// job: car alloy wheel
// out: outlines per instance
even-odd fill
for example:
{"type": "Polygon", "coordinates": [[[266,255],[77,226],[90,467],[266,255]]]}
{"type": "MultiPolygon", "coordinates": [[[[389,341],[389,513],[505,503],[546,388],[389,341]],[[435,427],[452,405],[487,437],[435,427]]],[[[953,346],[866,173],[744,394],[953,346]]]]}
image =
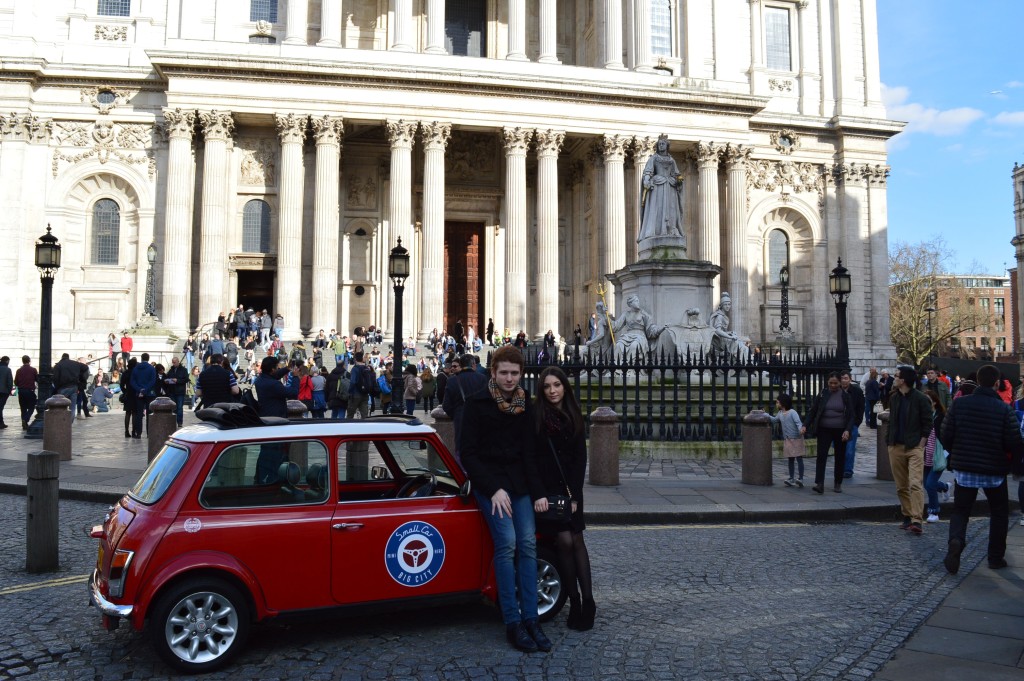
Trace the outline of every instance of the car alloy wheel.
{"type": "Polygon", "coordinates": [[[249,607],[240,592],[229,583],[216,579],[198,579],[187,581],[164,593],[154,609],[154,615],[150,625],[153,642],[162,658],[175,668],[188,672],[203,672],[212,670],[228,662],[244,644],[249,628],[249,607]]]}
{"type": "Polygon", "coordinates": [[[538,546],[537,551],[537,582],[538,614],[540,621],[545,622],[555,617],[562,608],[568,596],[568,588],[564,588],[561,576],[558,570],[555,552],[546,547],[538,546]]]}

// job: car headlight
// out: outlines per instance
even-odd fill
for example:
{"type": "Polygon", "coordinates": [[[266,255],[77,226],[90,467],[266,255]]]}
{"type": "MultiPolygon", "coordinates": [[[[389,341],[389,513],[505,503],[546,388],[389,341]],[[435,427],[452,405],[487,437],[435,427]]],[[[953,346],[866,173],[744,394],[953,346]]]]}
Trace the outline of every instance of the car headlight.
{"type": "Polygon", "coordinates": [[[135,551],[131,551],[118,549],[114,553],[111,559],[108,581],[109,596],[113,598],[119,598],[123,595],[125,583],[131,562],[135,551]]]}

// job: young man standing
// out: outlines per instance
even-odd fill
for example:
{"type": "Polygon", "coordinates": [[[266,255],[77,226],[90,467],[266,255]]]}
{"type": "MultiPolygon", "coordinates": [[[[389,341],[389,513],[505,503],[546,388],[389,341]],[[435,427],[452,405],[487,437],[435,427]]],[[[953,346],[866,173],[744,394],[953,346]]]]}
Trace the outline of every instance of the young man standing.
{"type": "Polygon", "coordinates": [[[491,363],[491,376],[486,389],[467,396],[459,448],[464,466],[472,482],[473,490],[490,530],[494,546],[494,566],[502,614],[508,640],[517,649],[528,652],[550,650],[552,645],[538,623],[536,586],[537,574],[534,501],[546,496],[534,460],[533,418],[529,406],[529,396],[520,384],[524,363],[522,353],[507,345],[495,351],[491,363]]]}
{"type": "Polygon", "coordinates": [[[1003,402],[995,390],[1000,374],[994,365],[985,365],[977,371],[978,389],[954,401],[944,417],[939,440],[950,455],[948,466],[955,473],[954,509],[950,520],[948,550],[943,562],[948,572],[957,574],[960,564],[960,556],[966,543],[966,531],[971,511],[979,490],[984,490],[991,512],[987,555],[989,569],[999,569],[1007,566],[1005,555],[1009,516],[1008,490],[1006,476],[1011,470],[1011,461],[1021,462],[1024,446],[1013,408],[1003,402]]]}
{"type": "Polygon", "coordinates": [[[21,358],[23,363],[14,376],[14,382],[18,389],[19,404],[23,429],[27,429],[37,402],[37,385],[38,371],[30,363],[30,357],[26,355],[21,358]]]}
{"type": "Polygon", "coordinates": [[[887,441],[889,458],[903,517],[901,528],[917,535],[923,534],[922,517],[925,504],[923,487],[924,445],[932,426],[933,411],[930,399],[915,387],[917,379],[916,371],[910,367],[899,367],[894,378],[894,388],[889,401],[890,417],[887,441]]]}
{"type": "Polygon", "coordinates": [[[852,381],[851,371],[847,369],[840,373],[840,386],[851,398],[854,410],[854,422],[850,431],[850,437],[846,444],[846,456],[843,477],[847,479],[852,478],[856,453],[856,446],[859,435],[859,427],[863,422],[865,411],[865,396],[859,385],[852,381]]]}

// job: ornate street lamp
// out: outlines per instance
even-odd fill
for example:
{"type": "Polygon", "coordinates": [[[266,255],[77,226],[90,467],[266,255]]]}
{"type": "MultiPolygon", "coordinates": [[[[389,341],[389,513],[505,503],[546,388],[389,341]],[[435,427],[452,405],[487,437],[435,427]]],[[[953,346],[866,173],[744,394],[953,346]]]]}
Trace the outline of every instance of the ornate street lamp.
{"type": "Polygon", "coordinates": [[[837,258],[837,265],[831,272],[829,279],[830,292],[835,301],[837,313],[837,358],[845,368],[849,363],[849,353],[847,323],[847,298],[851,291],[851,277],[848,270],[842,266],[841,258],[837,258]]]}
{"type": "Polygon", "coordinates": [[[392,413],[402,413],[404,409],[404,404],[402,383],[403,379],[403,330],[402,326],[403,312],[403,298],[405,282],[409,275],[410,263],[409,251],[401,245],[401,240],[399,236],[396,246],[390,252],[388,264],[388,272],[393,284],[395,299],[395,310],[393,354],[394,358],[392,369],[392,397],[391,401],[392,413]]]}
{"type": "Polygon", "coordinates": [[[40,344],[38,364],[38,392],[36,417],[24,436],[28,438],[41,439],[43,435],[43,422],[45,410],[45,402],[53,393],[51,360],[52,354],[52,291],[54,279],[61,264],[61,247],[57,238],[51,234],[51,228],[48,223],[46,234],[40,237],[35,246],[35,265],[39,269],[42,289],[40,316],[40,344]]]}
{"type": "Polygon", "coordinates": [[[147,282],[145,300],[145,314],[151,317],[156,317],[155,288],[155,283],[153,269],[157,254],[156,245],[152,243],[148,246],[146,254],[149,265],[147,276],[147,282]]]}
{"type": "Polygon", "coordinates": [[[784,265],[780,270],[779,276],[781,287],[781,317],[779,330],[780,334],[792,333],[789,324],[789,299],[788,290],[790,279],[790,275],[788,265],[784,265]]]}

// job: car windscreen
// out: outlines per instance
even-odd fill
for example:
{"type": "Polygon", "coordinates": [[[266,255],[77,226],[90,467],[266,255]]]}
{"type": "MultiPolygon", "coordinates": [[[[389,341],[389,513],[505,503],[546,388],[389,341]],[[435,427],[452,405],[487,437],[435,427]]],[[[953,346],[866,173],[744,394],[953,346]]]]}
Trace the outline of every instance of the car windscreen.
{"type": "Polygon", "coordinates": [[[177,445],[167,443],[150,464],[133,488],[129,489],[129,495],[135,499],[145,504],[151,504],[157,502],[164,494],[173,482],[188,458],[188,450],[177,445]]]}

